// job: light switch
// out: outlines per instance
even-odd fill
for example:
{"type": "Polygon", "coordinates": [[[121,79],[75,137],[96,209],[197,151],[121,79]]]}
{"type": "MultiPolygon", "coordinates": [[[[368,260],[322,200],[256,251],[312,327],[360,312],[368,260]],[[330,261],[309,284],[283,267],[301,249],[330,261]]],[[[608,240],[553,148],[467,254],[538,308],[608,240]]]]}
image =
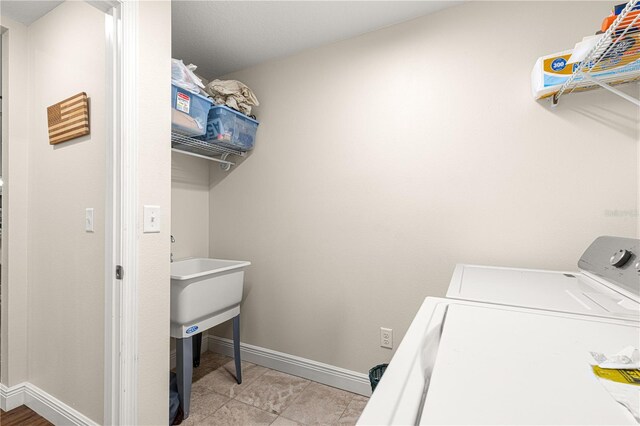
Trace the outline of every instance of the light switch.
{"type": "Polygon", "coordinates": [[[144,205],[144,220],[143,233],[160,233],[160,206],[144,205]]]}
{"type": "Polygon", "coordinates": [[[92,208],[86,208],[85,217],[85,231],[88,232],[94,232],[94,209],[92,208]]]}

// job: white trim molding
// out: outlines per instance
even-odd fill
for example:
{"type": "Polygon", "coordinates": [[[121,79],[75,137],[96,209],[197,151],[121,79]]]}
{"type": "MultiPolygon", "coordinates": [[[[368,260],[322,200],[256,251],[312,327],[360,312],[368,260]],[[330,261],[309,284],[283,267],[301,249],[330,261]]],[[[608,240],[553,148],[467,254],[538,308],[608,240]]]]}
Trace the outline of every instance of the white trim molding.
{"type": "Polygon", "coordinates": [[[120,21],[119,14],[119,8],[115,7],[105,12],[105,33],[107,45],[106,75],[107,79],[107,118],[106,169],[107,173],[105,211],[105,337],[104,354],[105,358],[104,385],[104,422],[108,425],[114,424],[118,418],[119,382],[119,357],[116,351],[119,347],[119,329],[117,319],[119,315],[118,305],[119,295],[119,286],[114,274],[115,265],[119,264],[120,260],[119,244],[120,238],[118,203],[120,191],[117,173],[118,161],[118,142],[120,135],[119,126],[120,90],[119,65],[121,61],[119,30],[120,21]]]}
{"type": "Polygon", "coordinates": [[[120,265],[123,269],[122,278],[114,282],[119,286],[114,302],[119,313],[114,322],[117,329],[118,345],[112,353],[113,358],[119,355],[117,389],[118,395],[114,404],[118,416],[112,420],[112,424],[133,425],[138,424],[138,248],[137,224],[138,220],[138,147],[139,143],[138,126],[138,1],[125,1],[120,5],[121,33],[121,59],[118,69],[122,78],[118,87],[118,115],[116,126],[120,133],[116,141],[116,149],[119,161],[115,168],[120,190],[116,205],[119,240],[120,265]]]}
{"type": "Polygon", "coordinates": [[[99,424],[32,384],[25,382],[9,388],[4,385],[0,384],[0,408],[4,411],[9,411],[22,405],[25,405],[53,424],[60,425],[94,426],[99,424]]]}
{"type": "Polygon", "coordinates": [[[138,359],[138,184],[138,75],[138,2],[119,0],[91,0],[90,4],[106,12],[107,70],[107,113],[108,125],[105,233],[105,344],[104,425],[133,425],[138,423],[137,407],[138,359]],[[123,273],[119,280],[116,276],[116,266],[120,266],[123,273]]]}
{"type": "Polygon", "coordinates": [[[25,405],[52,423],[58,425],[66,425],[93,426],[98,424],[84,415],[50,395],[34,385],[27,383],[25,386],[25,396],[24,394],[25,405]]]}
{"type": "Polygon", "coordinates": [[[25,404],[24,403],[24,388],[27,383],[23,383],[11,387],[7,387],[6,385],[0,383],[0,409],[6,412],[25,404]]]}
{"type": "MultiPolygon", "coordinates": [[[[360,373],[296,356],[244,343],[240,343],[241,356],[242,360],[324,384],[351,392],[366,396],[371,396],[371,388],[367,374],[360,373]]],[[[233,340],[209,335],[207,345],[208,350],[233,357],[233,340]]]]}
{"type": "Polygon", "coordinates": [[[116,172],[119,177],[120,197],[118,205],[120,216],[119,227],[121,264],[124,271],[119,283],[120,287],[118,303],[120,317],[115,319],[118,327],[119,343],[119,359],[118,416],[113,424],[132,425],[138,424],[137,396],[138,368],[138,236],[138,149],[139,145],[138,122],[138,48],[138,1],[125,1],[120,6],[122,35],[120,72],[122,77],[119,93],[120,106],[119,111],[119,119],[121,135],[117,149],[120,161],[116,172]]]}

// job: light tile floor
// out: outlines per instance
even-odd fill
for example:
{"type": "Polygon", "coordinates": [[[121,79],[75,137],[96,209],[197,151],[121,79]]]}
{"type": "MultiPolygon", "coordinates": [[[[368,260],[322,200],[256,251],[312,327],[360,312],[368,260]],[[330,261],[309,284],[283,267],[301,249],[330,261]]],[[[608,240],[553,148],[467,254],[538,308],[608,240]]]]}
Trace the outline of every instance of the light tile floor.
{"type": "Polygon", "coordinates": [[[239,386],[235,380],[235,366],[232,358],[211,352],[205,352],[201,357],[201,365],[194,370],[190,416],[181,425],[222,425],[226,426],[269,425],[280,426],[313,425],[354,425],[366,405],[368,398],[246,362],[242,362],[243,383],[239,386]]]}

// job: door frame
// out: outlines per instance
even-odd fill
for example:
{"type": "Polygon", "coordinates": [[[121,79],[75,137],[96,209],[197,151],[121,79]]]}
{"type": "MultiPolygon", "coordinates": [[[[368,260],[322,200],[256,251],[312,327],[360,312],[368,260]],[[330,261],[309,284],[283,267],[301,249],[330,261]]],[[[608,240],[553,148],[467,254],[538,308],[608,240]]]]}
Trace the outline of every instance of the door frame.
{"type": "MultiPolygon", "coordinates": [[[[104,281],[105,292],[104,325],[104,418],[102,423],[108,425],[137,425],[138,337],[138,167],[139,134],[138,129],[138,2],[127,0],[84,0],[89,4],[105,13],[106,80],[105,111],[106,127],[105,236],[104,281]],[[115,278],[116,266],[120,266],[125,270],[122,279],[115,278]]],[[[9,293],[5,291],[2,298],[2,329],[2,351],[7,352],[8,310],[9,293]]],[[[7,357],[2,357],[2,380],[8,380],[4,373],[8,374],[7,357]]],[[[8,259],[9,238],[5,238],[2,256],[6,263],[8,259]]],[[[8,136],[8,120],[5,115],[3,133],[8,136]]],[[[2,276],[8,277],[9,264],[2,267],[2,276]]],[[[7,86],[8,75],[3,75],[3,86],[7,86]]],[[[26,40],[26,34],[20,34],[20,44],[26,40]]],[[[3,145],[6,154],[9,139],[5,139],[3,145]]],[[[2,281],[3,290],[7,290],[8,280],[2,281]]],[[[0,391],[6,390],[6,386],[0,383],[0,391]]],[[[2,61],[3,69],[8,69],[8,64],[2,61]]],[[[8,52],[3,49],[3,57],[7,58],[8,52]]],[[[6,183],[9,170],[4,170],[6,183]]],[[[13,257],[20,258],[21,253],[16,252],[13,257]]],[[[26,342],[17,342],[24,345],[26,357],[26,342]]],[[[16,313],[26,315],[23,309],[16,313]]],[[[20,129],[13,130],[18,135],[20,129]]]]}
{"type": "Polygon", "coordinates": [[[87,2],[105,13],[106,61],[107,118],[106,165],[105,236],[105,320],[104,369],[104,425],[137,425],[138,342],[138,208],[138,159],[139,137],[138,129],[137,50],[138,5],[136,1],[114,0],[87,0],[87,2]],[[124,271],[120,277],[116,277],[116,267],[124,271]]]}

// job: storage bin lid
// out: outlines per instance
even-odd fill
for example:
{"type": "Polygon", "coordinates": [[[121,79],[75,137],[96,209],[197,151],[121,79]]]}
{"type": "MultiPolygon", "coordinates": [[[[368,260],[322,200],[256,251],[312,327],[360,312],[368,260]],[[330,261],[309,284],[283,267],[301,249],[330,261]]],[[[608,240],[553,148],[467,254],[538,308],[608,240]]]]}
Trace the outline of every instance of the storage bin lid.
{"type": "Polygon", "coordinates": [[[172,83],[172,87],[173,87],[178,90],[200,98],[201,99],[206,101],[213,105],[213,103],[212,99],[198,93],[195,93],[176,85],[172,83]]]}
{"type": "Polygon", "coordinates": [[[240,117],[244,119],[246,119],[256,124],[257,125],[259,125],[259,121],[252,118],[238,111],[226,106],[227,105],[221,105],[213,104],[212,110],[218,108],[224,109],[235,114],[240,117]]]}

